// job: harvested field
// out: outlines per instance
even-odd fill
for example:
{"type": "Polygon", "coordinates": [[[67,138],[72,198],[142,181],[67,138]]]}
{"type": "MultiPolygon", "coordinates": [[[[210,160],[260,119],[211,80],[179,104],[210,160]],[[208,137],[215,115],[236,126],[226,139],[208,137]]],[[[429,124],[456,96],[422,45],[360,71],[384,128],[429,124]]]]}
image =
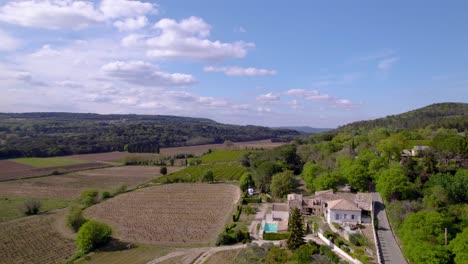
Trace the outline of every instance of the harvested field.
{"type": "Polygon", "coordinates": [[[102,163],[94,162],[90,163],[86,163],[64,166],[44,168],[36,168],[29,166],[17,163],[15,163],[19,165],[24,167],[24,169],[20,169],[18,166],[16,170],[9,169],[9,161],[0,161],[0,181],[5,180],[10,180],[49,175],[55,172],[65,173],[70,172],[84,170],[94,169],[108,167],[112,165],[102,163]],[[4,170],[4,166],[7,168],[4,170]]]}
{"type": "Polygon", "coordinates": [[[34,168],[35,167],[19,163],[9,160],[0,160],[0,173],[9,173],[13,172],[29,170],[34,168]]]}
{"type": "MultiPolygon", "coordinates": [[[[124,167],[114,167],[78,172],[62,175],[42,177],[12,181],[0,182],[0,194],[5,195],[10,195],[26,197],[47,198],[51,198],[74,199],[78,198],[81,192],[86,189],[94,189],[111,191],[116,188],[124,184],[129,188],[133,188],[154,178],[160,176],[160,167],[146,166],[126,166],[124,167]]],[[[182,169],[179,167],[167,167],[169,173],[182,169]]]]}
{"type": "Polygon", "coordinates": [[[145,188],[118,196],[114,198],[86,209],[84,213],[85,217],[105,222],[111,225],[115,231],[115,237],[124,241],[152,244],[204,244],[213,243],[217,236],[221,232],[240,196],[240,191],[238,187],[232,185],[218,184],[171,184],[145,188]]]}
{"type": "Polygon", "coordinates": [[[47,158],[21,158],[13,159],[12,161],[22,164],[39,168],[60,167],[84,163],[84,161],[61,157],[51,157],[47,158]]]}
{"type": "MultiPolygon", "coordinates": [[[[171,156],[178,154],[190,154],[198,156],[207,153],[209,149],[214,150],[234,150],[257,149],[269,149],[286,144],[282,142],[272,142],[269,140],[258,140],[260,141],[240,142],[228,144],[210,144],[206,145],[190,146],[167,148],[161,148],[160,155],[164,155],[171,156]]],[[[91,161],[99,162],[103,162],[122,161],[126,155],[132,155],[134,154],[140,156],[158,156],[158,154],[148,153],[138,153],[116,152],[110,152],[104,153],[83,154],[68,156],[68,158],[91,161]]]]}
{"type": "Polygon", "coordinates": [[[75,251],[75,244],[73,240],[64,237],[55,229],[57,212],[35,216],[27,217],[12,221],[0,223],[0,263],[63,263],[64,260],[72,256],[75,251]]]}

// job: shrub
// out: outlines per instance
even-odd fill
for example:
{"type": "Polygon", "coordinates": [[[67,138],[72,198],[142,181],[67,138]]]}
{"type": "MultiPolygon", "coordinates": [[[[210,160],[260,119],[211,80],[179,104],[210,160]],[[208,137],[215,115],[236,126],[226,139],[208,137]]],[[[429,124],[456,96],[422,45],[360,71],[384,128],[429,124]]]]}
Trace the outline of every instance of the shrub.
{"type": "Polygon", "coordinates": [[[214,181],[214,175],[212,171],[206,171],[202,177],[202,182],[210,182],[210,183],[214,181]]]}
{"type": "Polygon", "coordinates": [[[368,245],[368,241],[366,237],[365,237],[360,234],[351,234],[349,238],[349,241],[356,246],[364,246],[368,245]]]}
{"type": "Polygon", "coordinates": [[[325,255],[328,258],[334,263],[338,263],[340,262],[340,258],[327,246],[325,245],[321,245],[320,244],[319,249],[321,255],[325,255]]]}
{"type": "Polygon", "coordinates": [[[256,210],[250,206],[248,205],[247,205],[243,207],[243,210],[246,215],[248,215],[255,214],[256,212],[256,210]]]}
{"type": "Polygon", "coordinates": [[[167,167],[163,166],[165,167],[161,167],[160,169],[160,173],[163,175],[166,175],[167,173],[167,167]]]}
{"type": "Polygon", "coordinates": [[[290,234],[291,233],[287,232],[285,233],[264,233],[263,235],[263,239],[266,240],[284,240],[289,238],[290,234]]]}
{"type": "Polygon", "coordinates": [[[89,252],[89,251],[107,243],[111,239],[112,229],[106,224],[92,220],[88,221],[79,229],[77,237],[77,248],[83,252],[89,252]]]}
{"type": "Polygon", "coordinates": [[[109,193],[111,192],[106,191],[102,191],[104,192],[101,192],[101,199],[108,199],[112,197],[113,196],[109,193]]]}
{"type": "Polygon", "coordinates": [[[313,242],[308,243],[300,246],[294,254],[292,258],[294,260],[298,263],[300,264],[305,263],[303,264],[309,263],[313,263],[312,255],[318,253],[318,245],[313,242]]]}
{"type": "Polygon", "coordinates": [[[114,196],[122,193],[125,193],[127,189],[127,186],[124,184],[120,185],[116,190],[115,188],[114,195],[114,196]]]}
{"type": "Polygon", "coordinates": [[[26,201],[23,204],[22,210],[25,215],[34,215],[38,214],[42,205],[40,201],[38,200],[31,199],[26,201]]]}
{"type": "Polygon", "coordinates": [[[98,198],[99,192],[96,190],[86,190],[82,192],[80,196],[80,201],[83,205],[88,206],[90,206],[97,203],[98,202],[98,198]]]}
{"type": "Polygon", "coordinates": [[[71,228],[76,232],[80,229],[80,228],[86,221],[82,214],[82,209],[78,206],[74,206],[70,207],[67,217],[67,225],[71,228]]]}

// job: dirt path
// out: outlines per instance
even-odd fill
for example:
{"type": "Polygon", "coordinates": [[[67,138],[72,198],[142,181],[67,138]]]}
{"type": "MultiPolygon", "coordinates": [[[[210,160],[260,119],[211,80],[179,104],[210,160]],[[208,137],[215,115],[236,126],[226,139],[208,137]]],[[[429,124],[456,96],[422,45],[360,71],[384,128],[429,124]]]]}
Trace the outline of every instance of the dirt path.
{"type": "Polygon", "coordinates": [[[268,204],[266,203],[262,203],[259,208],[259,210],[256,214],[255,218],[252,222],[249,227],[249,232],[251,237],[255,239],[259,239],[258,235],[258,231],[256,228],[259,223],[260,225],[265,215],[268,208],[268,204]]]}

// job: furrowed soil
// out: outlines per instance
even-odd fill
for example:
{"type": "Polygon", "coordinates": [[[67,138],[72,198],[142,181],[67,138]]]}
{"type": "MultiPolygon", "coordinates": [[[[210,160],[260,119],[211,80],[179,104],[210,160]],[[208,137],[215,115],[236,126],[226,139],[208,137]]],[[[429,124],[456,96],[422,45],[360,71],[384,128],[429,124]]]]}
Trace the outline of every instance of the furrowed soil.
{"type": "Polygon", "coordinates": [[[160,186],[150,187],[123,194],[91,207],[85,210],[84,214],[86,218],[98,220],[109,224],[115,229],[115,237],[124,241],[149,244],[212,244],[220,232],[221,232],[240,196],[240,190],[237,186],[222,184],[169,184],[160,186]]]}

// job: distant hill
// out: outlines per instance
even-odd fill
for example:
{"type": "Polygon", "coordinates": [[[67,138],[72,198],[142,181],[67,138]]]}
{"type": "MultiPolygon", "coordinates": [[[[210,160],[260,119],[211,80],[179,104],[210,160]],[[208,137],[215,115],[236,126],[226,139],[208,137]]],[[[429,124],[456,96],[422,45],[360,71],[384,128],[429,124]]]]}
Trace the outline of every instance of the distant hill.
{"type": "Polygon", "coordinates": [[[460,131],[468,130],[468,103],[438,103],[400,114],[387,116],[388,117],[365,121],[360,121],[348,124],[337,128],[337,131],[348,130],[367,129],[371,129],[379,127],[383,127],[396,130],[405,129],[415,129],[424,128],[430,125],[436,127],[454,128],[460,131]]]}
{"type": "Polygon", "coordinates": [[[286,126],[284,127],[278,127],[276,128],[283,129],[289,129],[298,131],[304,134],[312,134],[326,132],[332,130],[332,128],[317,128],[306,126],[286,126]]]}
{"type": "Polygon", "coordinates": [[[298,131],[287,129],[275,129],[258,126],[245,126],[222,124],[209,119],[159,115],[105,115],[82,113],[0,113],[0,158],[56,156],[83,153],[93,153],[113,151],[122,151],[126,149],[138,152],[157,152],[160,147],[171,147],[218,143],[222,143],[227,140],[237,142],[266,139],[271,139],[275,141],[288,141],[300,135],[298,131]]]}

